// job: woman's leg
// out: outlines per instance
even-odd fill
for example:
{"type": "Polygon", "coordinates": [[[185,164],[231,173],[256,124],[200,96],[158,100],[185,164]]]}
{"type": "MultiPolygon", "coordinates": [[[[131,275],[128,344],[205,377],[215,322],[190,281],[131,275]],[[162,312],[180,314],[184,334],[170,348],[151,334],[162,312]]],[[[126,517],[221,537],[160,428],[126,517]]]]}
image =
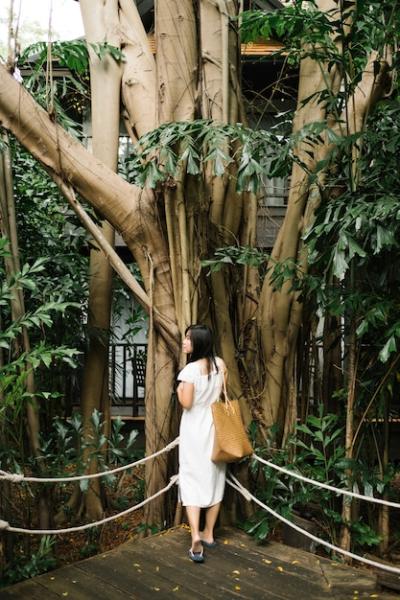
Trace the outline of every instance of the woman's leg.
{"type": "Polygon", "coordinates": [[[192,546],[191,548],[193,552],[202,552],[202,544],[201,544],[199,528],[200,522],[200,507],[192,506],[186,506],[186,510],[190,527],[191,528],[192,546]]]}
{"type": "Polygon", "coordinates": [[[214,527],[220,510],[221,502],[207,508],[205,518],[205,526],[201,536],[202,539],[211,544],[214,540],[214,527]]]}

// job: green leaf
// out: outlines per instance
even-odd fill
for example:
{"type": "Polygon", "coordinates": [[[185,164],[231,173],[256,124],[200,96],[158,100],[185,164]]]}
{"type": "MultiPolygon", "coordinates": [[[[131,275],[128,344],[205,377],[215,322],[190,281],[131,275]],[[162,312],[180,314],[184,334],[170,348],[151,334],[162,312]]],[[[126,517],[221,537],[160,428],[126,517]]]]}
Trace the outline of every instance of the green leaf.
{"type": "Polygon", "coordinates": [[[357,255],[363,258],[367,256],[366,252],[363,250],[351,236],[347,236],[349,251],[349,257],[350,261],[355,255],[357,255]]]}
{"type": "Polygon", "coordinates": [[[386,363],[391,353],[396,351],[397,349],[396,341],[393,335],[387,341],[382,349],[379,354],[379,360],[384,363],[386,363]]]}
{"type": "Polygon", "coordinates": [[[348,263],[346,260],[344,251],[340,250],[336,247],[333,259],[333,263],[334,267],[333,270],[334,276],[336,276],[339,280],[343,279],[348,268],[348,263]]]}

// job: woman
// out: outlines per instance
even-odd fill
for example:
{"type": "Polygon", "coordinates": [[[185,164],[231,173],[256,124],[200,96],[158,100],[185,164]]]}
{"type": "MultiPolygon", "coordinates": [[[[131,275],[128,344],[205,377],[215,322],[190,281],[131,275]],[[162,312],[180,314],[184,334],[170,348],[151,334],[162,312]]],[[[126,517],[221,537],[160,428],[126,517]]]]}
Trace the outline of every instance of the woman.
{"type": "Polygon", "coordinates": [[[186,509],[191,530],[192,544],[188,555],[195,562],[204,562],[203,547],[215,547],[213,530],[217,519],[225,488],[225,463],[214,463],[211,459],[214,440],[214,428],[211,408],[211,404],[219,399],[226,370],[223,360],[214,355],[212,333],[208,327],[201,325],[192,325],[186,330],[183,342],[183,352],[189,356],[188,364],[178,375],[179,384],[177,390],[178,399],[183,408],[180,430],[179,459],[179,489],[181,502],[186,509]],[[206,508],[204,532],[199,531],[200,514],[201,508],[206,508]]]}

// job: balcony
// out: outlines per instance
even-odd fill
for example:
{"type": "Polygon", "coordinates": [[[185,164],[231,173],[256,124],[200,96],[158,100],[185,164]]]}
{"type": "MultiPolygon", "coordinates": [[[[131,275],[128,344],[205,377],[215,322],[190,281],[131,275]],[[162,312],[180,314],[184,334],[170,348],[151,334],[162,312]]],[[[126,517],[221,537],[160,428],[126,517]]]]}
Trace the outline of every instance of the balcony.
{"type": "Polygon", "coordinates": [[[147,350],[147,344],[142,344],[114,343],[110,345],[109,380],[109,387],[111,402],[111,412],[112,416],[118,415],[127,419],[142,421],[145,416],[145,377],[147,350]]]}

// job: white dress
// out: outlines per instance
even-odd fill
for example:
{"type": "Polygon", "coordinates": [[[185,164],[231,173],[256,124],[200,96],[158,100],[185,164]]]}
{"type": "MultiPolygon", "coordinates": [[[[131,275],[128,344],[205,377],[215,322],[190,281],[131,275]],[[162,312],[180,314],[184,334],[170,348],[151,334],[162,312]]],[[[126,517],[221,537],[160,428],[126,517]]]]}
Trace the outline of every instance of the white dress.
{"type": "Polygon", "coordinates": [[[181,502],[185,506],[208,507],[221,501],[224,495],[226,463],[214,463],[211,459],[214,440],[214,426],[212,417],[211,404],[219,398],[221,391],[223,380],[221,361],[217,358],[218,372],[214,369],[209,375],[200,373],[202,361],[191,362],[179,373],[178,380],[194,384],[194,395],[193,404],[190,409],[183,409],[180,427],[179,458],[179,489],[181,502]]]}

